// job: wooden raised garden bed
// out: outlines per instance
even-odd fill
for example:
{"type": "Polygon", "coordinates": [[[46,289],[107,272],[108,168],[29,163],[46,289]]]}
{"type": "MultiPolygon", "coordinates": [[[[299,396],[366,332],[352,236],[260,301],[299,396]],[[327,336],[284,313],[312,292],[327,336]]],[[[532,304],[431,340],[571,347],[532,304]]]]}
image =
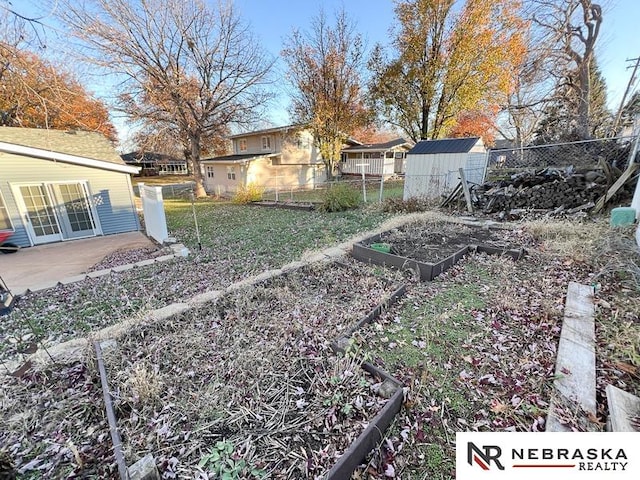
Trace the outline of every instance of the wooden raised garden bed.
{"type": "MultiPolygon", "coordinates": [[[[303,267],[251,286],[231,289],[217,300],[161,321],[150,321],[131,328],[103,347],[103,356],[127,466],[152,453],[162,478],[217,478],[226,472],[241,478],[344,478],[377,442],[402,403],[402,388],[375,367],[363,368],[357,356],[334,354],[332,341],[375,317],[404,290],[396,283],[375,275],[371,269],[356,262],[351,265],[323,264],[303,267]],[[395,383],[388,396],[379,394],[385,382],[395,383]]],[[[22,474],[36,472],[50,479],[65,476],[110,478],[118,475],[102,410],[101,392],[93,357],[90,353],[85,359],[4,381],[2,414],[5,419],[0,440],[22,474]],[[38,419],[36,425],[24,419],[38,419]]]]}
{"type": "Polygon", "coordinates": [[[514,248],[504,237],[508,234],[503,231],[497,231],[445,222],[417,222],[370,237],[353,245],[352,256],[361,262],[396,268],[402,271],[412,270],[422,281],[430,281],[454,265],[469,252],[506,255],[515,260],[520,259],[525,253],[522,248],[514,248]]]}

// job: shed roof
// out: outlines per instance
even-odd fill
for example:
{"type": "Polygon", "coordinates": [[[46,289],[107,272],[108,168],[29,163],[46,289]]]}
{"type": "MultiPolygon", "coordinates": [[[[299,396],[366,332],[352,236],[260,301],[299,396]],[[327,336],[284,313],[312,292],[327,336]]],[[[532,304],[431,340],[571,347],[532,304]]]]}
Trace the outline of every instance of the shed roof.
{"type": "Polygon", "coordinates": [[[468,153],[476,144],[480,139],[480,137],[472,137],[468,138],[457,138],[433,140],[423,140],[417,143],[407,154],[431,154],[454,153],[468,153]]]}
{"type": "Polygon", "coordinates": [[[410,143],[403,138],[397,138],[387,142],[382,143],[368,144],[356,145],[345,148],[341,151],[346,152],[374,151],[385,151],[394,147],[404,145],[410,143]]]}
{"type": "Polygon", "coordinates": [[[56,152],[81,157],[104,161],[121,165],[125,165],[112,144],[103,134],[95,132],[55,130],[49,129],[12,127],[0,127],[0,142],[10,143],[52,152],[56,152]]]}

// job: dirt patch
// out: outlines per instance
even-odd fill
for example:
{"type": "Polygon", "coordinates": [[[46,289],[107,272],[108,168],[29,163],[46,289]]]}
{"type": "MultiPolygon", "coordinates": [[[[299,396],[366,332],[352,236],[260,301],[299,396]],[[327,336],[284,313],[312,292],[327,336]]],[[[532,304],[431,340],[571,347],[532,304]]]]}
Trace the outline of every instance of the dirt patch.
{"type": "Polygon", "coordinates": [[[509,233],[504,230],[493,230],[446,222],[416,222],[389,231],[381,235],[380,242],[391,244],[393,254],[424,262],[434,263],[449,257],[470,245],[482,244],[504,249],[514,248],[509,238],[509,233]]]}

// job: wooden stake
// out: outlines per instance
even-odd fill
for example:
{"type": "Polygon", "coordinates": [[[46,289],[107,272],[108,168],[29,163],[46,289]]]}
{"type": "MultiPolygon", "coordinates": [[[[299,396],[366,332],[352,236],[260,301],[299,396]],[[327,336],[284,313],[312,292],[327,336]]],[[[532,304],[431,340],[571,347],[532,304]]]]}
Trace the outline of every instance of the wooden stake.
{"type": "Polygon", "coordinates": [[[101,347],[99,342],[94,342],[94,346],[96,353],[96,358],[101,381],[108,422],[113,445],[114,452],[119,474],[121,480],[128,480],[129,476],[122,450],[122,442],[117,427],[117,422],[113,406],[112,398],[109,389],[106,371],[103,360],[101,347]]]}
{"type": "Polygon", "coordinates": [[[595,214],[601,211],[609,200],[621,189],[632,176],[638,168],[639,164],[635,163],[631,163],[629,166],[618,179],[609,189],[606,194],[601,197],[598,201],[593,211],[595,214]]]}
{"type": "Polygon", "coordinates": [[[468,184],[465,177],[464,170],[463,168],[459,168],[459,170],[460,178],[465,197],[465,198],[467,205],[467,209],[469,213],[473,213],[473,206],[471,200],[470,192],[468,184]]]}

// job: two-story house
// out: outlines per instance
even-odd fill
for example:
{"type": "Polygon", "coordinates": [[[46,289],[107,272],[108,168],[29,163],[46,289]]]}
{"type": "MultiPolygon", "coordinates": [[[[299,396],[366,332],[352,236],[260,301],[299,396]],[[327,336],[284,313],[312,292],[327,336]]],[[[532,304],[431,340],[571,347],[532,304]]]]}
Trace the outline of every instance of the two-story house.
{"type": "Polygon", "coordinates": [[[201,160],[206,189],[209,193],[220,195],[235,192],[238,188],[252,184],[271,190],[282,190],[290,188],[311,188],[326,181],[324,166],[313,141],[313,135],[302,125],[289,125],[287,126],[265,129],[231,136],[233,154],[201,160]]]}

